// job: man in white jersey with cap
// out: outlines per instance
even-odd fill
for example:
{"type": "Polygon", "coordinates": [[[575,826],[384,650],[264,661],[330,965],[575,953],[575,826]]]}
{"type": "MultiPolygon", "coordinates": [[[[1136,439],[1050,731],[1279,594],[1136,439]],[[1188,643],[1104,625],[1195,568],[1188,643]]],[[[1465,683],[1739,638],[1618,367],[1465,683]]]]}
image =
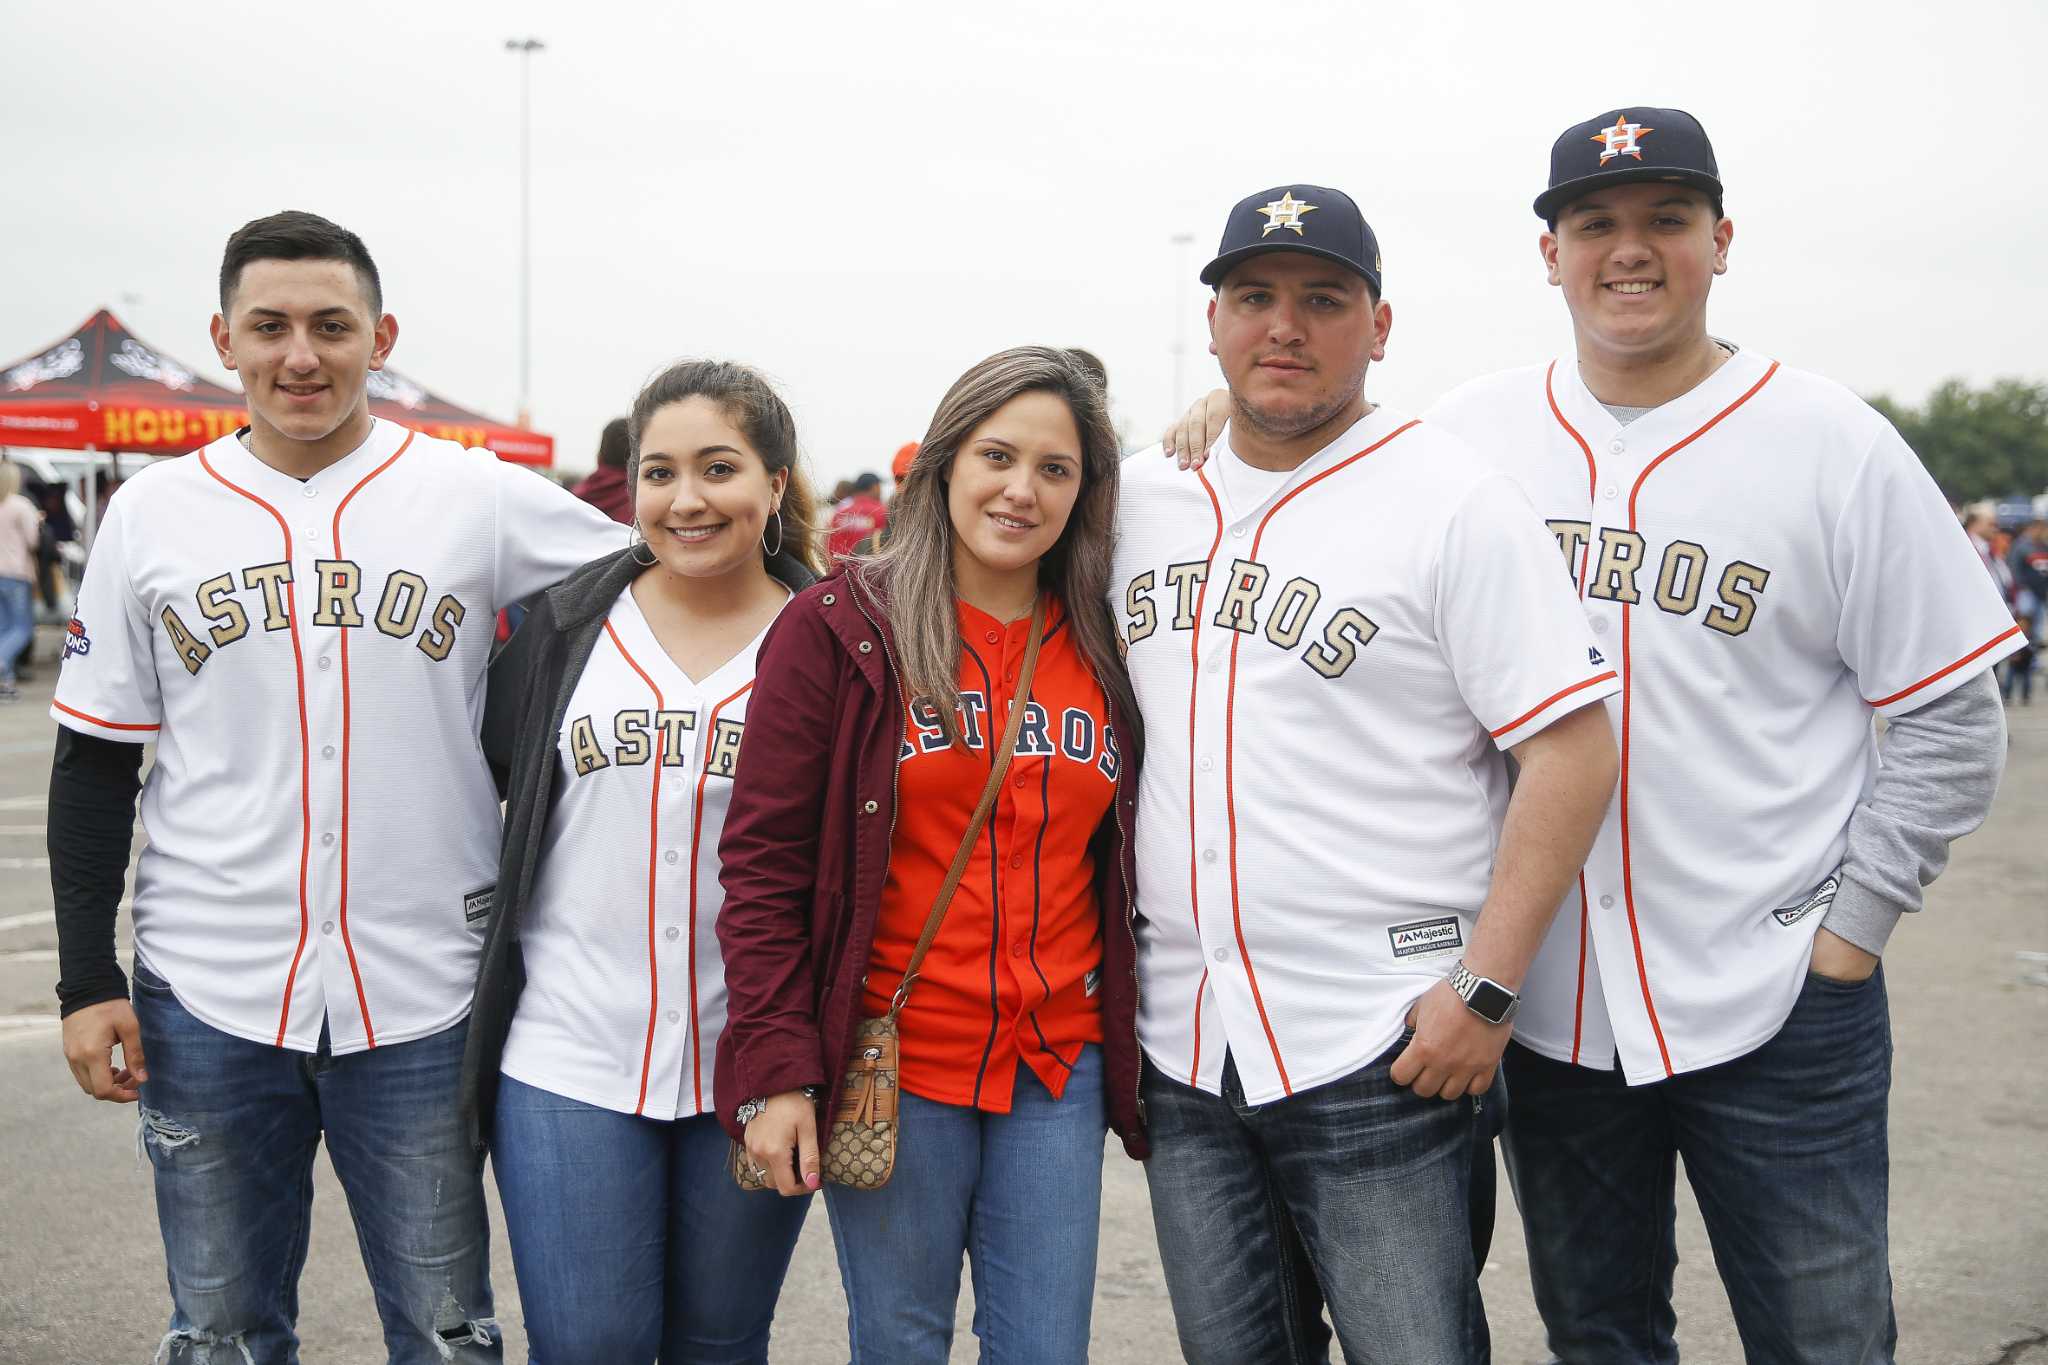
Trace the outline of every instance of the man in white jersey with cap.
{"type": "Polygon", "coordinates": [[[306,1255],[313,1154],[324,1137],[350,1203],[392,1361],[498,1360],[479,1160],[459,1126],[455,1098],[477,956],[492,909],[499,827],[495,790],[476,743],[495,613],[622,541],[623,530],[541,476],[370,416],[365,385],[397,340],[371,257],[357,236],[311,214],[288,212],[245,225],[227,243],[213,333],[222,363],[243,378],[251,425],[186,457],[145,468],[111,501],[82,584],[52,714],[61,727],[52,779],[49,838],[59,929],[65,1053],[83,1089],[104,1101],[140,1101],[174,1308],[163,1354],[171,1360],[295,1359],[297,1280],[306,1255]],[[112,947],[144,742],[158,746],[141,802],[148,843],[136,874],[132,1005],[112,947]]]}
{"type": "Polygon", "coordinates": [[[1700,124],[1684,111],[1631,106],[1574,125],[1555,141],[1549,187],[1537,200],[1546,269],[1573,316],[1575,351],[1552,362],[1475,381],[1445,397],[1429,413],[1518,480],[1547,520],[1601,643],[1621,670],[1623,689],[1609,704],[1623,757],[1617,801],[1531,972],[1505,1065],[1511,1096],[1505,1142],[1551,1348],[1570,1365],[1673,1361],[1674,1163],[1683,1158],[1751,1361],[1891,1362],[1895,1345],[1887,1253],[1889,1021],[1878,957],[1893,926],[1946,864],[1949,843],[1982,822],[2003,764],[2003,719],[1990,670],[2020,639],[1933,482],[1891,426],[1849,391],[1708,333],[1705,302],[1734,238],[1712,149],[1700,124]],[[1880,767],[1872,714],[1889,719],[1880,767]]]}
{"type": "Polygon", "coordinates": [[[1287,1361],[1306,1357],[1295,1300],[1297,1228],[1347,1357],[1430,1365],[1485,1361],[1488,1341],[1469,1232],[1469,1174],[1524,971],[1611,797],[1615,749],[1598,702],[1617,685],[1556,565],[1556,550],[1521,492],[1452,439],[1364,397],[1364,377],[1392,328],[1375,238],[1352,199],[1336,190],[1298,183],[1249,196],[1232,211],[1217,258],[1207,267],[1212,345],[1231,390],[1233,413],[1218,460],[1198,478],[1146,457],[1127,462],[1112,590],[1148,742],[1137,829],[1140,1007],[1153,1212],[1183,1352],[1193,1362],[1287,1361]],[[1506,754],[1522,768],[1511,797],[1506,754]]]}

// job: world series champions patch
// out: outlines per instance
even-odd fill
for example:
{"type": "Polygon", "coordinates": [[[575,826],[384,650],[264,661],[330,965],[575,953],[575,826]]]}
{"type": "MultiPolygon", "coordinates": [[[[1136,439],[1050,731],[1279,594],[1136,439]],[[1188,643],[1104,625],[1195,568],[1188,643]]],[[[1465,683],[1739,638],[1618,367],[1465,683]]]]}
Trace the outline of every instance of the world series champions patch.
{"type": "Polygon", "coordinates": [[[75,656],[83,656],[89,654],[91,649],[91,642],[84,623],[75,615],[67,621],[62,658],[67,660],[75,656]]]}

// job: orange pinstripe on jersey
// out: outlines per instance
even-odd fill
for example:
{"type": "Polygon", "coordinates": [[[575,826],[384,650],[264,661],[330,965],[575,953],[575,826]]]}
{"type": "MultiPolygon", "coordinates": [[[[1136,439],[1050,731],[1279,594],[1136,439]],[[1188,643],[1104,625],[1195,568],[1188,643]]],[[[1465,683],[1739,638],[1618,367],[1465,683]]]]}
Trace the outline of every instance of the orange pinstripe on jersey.
{"type": "MultiPolygon", "coordinates": [[[[284,988],[276,1044],[282,1048],[290,1017],[292,994],[309,927],[307,889],[310,854],[310,747],[302,652],[295,601],[295,583],[285,583],[290,638],[293,651],[301,747],[301,798],[302,836],[298,888],[301,926],[284,988]]],[[[283,538],[285,561],[293,559],[292,539],[288,524],[275,507],[257,495],[228,480],[214,469],[203,449],[195,454],[203,470],[221,485],[261,507],[275,519],[283,538]]]]}
{"type": "Polygon", "coordinates": [[[2011,628],[2001,632],[1983,645],[1943,668],[1891,695],[1867,702],[1873,708],[1879,708],[1905,698],[1964,667],[2002,643],[2024,633],[2024,626],[2016,624],[2011,628]]]}
{"type": "MultiPolygon", "coordinates": [[[[1199,641],[1204,612],[1207,575],[1197,589],[1193,627],[1190,633],[1189,762],[1188,777],[1190,906],[1199,938],[1199,873],[1196,852],[1196,784],[1195,773],[1197,680],[1199,675],[1199,641]]],[[[1193,1056],[1189,1074],[1191,1079],[1200,1075],[1202,1003],[1209,975],[1205,966],[1195,994],[1193,1012],[1193,1056]]],[[[1224,530],[1219,500],[1205,473],[1196,472],[1209,499],[1215,521],[1215,534],[1206,558],[1212,565],[1224,530]]]]}
{"type": "MultiPolygon", "coordinates": [[[[700,1044],[697,986],[697,942],[699,874],[705,786],[710,774],[709,762],[702,763],[695,789],[692,824],[689,899],[688,975],[690,997],[689,1022],[694,1102],[698,1113],[704,1110],[702,1087],[702,1052],[700,1044]]],[[[755,686],[752,679],[712,707],[703,731],[707,757],[710,745],[716,736],[719,718],[725,707],[745,696],[755,686]]],[[[650,952],[652,948],[652,923],[650,919],[650,952]]]]}
{"type": "MultiPolygon", "coordinates": [[[[637,1098],[633,1112],[638,1116],[644,1110],[659,1004],[658,965],[656,942],[657,847],[659,840],[660,792],[665,756],[666,732],[656,735],[652,767],[652,788],[649,805],[649,828],[647,890],[647,944],[649,995],[648,1018],[637,1098]]],[[[609,618],[604,623],[604,631],[628,666],[640,677],[654,697],[657,711],[666,707],[659,688],[621,642],[609,618]]]]}
{"type": "MultiPolygon", "coordinates": [[[[1233,633],[1226,691],[1225,739],[1224,758],[1226,813],[1230,837],[1229,864],[1234,932],[1250,990],[1285,1093],[1292,1094],[1293,1090],[1281,1052],[1268,1017],[1242,927],[1238,875],[1237,826],[1234,789],[1235,688],[1241,634],[1233,633]]],[[[1269,509],[1251,540],[1250,557],[1256,562],[1265,530],[1282,508],[1302,493],[1385,446],[1419,424],[1411,419],[1373,444],[1297,485],[1269,509]]]]}
{"type": "MultiPolygon", "coordinates": [[[[341,814],[339,876],[339,925],[363,1021],[368,1048],[376,1048],[375,1033],[348,925],[348,892],[350,833],[350,767],[351,711],[349,649],[350,629],[343,627],[337,629],[340,641],[342,697],[341,792],[341,814]]],[[[332,524],[333,553],[337,559],[345,558],[341,537],[342,517],[353,497],[405,454],[414,436],[409,431],[396,451],[354,485],[338,504],[332,524]]]]}

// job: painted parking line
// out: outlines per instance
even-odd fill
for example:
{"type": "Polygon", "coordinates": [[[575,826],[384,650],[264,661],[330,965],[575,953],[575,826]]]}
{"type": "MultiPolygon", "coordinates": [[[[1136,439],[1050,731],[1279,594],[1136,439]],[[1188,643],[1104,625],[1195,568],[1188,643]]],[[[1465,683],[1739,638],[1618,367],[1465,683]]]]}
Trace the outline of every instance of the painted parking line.
{"type": "Polygon", "coordinates": [[[0,810],[12,811],[17,810],[42,809],[47,806],[47,797],[42,795],[26,795],[0,799],[0,810]]]}
{"type": "Polygon", "coordinates": [[[12,835],[17,836],[31,836],[47,834],[47,829],[45,825],[36,824],[34,825],[0,825],[0,836],[12,835]]]}
{"type": "Polygon", "coordinates": [[[0,870],[16,871],[21,870],[48,869],[50,860],[46,857],[0,857],[0,870]]]}

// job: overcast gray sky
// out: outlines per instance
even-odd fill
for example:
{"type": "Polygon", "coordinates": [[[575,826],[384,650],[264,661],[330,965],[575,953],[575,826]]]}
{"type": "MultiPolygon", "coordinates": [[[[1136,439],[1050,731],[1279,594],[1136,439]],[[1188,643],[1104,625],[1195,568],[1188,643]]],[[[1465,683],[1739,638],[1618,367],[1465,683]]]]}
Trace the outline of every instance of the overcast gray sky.
{"type": "Polygon", "coordinates": [[[1632,100],[1691,109],[1714,137],[1736,229],[1729,274],[1714,286],[1716,332],[1857,388],[1916,400],[1943,377],[2048,376],[2048,182],[2042,177],[2048,12],[2040,0],[1921,3],[1546,4],[1129,2],[700,4],[108,5],[0,2],[0,361],[36,352],[106,303],[152,343],[217,378],[206,336],[221,243],[244,220],[288,206],[322,212],[365,236],[402,329],[394,365],[459,402],[508,418],[517,402],[518,64],[502,41],[531,33],[549,44],[534,60],[534,417],[569,467],[588,466],[598,430],[668,358],[712,354],[757,363],[782,384],[822,481],[874,466],[921,431],[948,382],[989,351],[1024,342],[1088,345],[1107,360],[1120,423],[1143,441],[1170,415],[1176,325],[1188,342],[1186,395],[1215,382],[1196,280],[1235,198],[1291,178],[1348,189],[1378,230],[1396,319],[1388,360],[1368,380],[1376,400],[1416,409],[1467,376],[1560,353],[1570,340],[1561,298],[1543,282],[1529,201],[1543,185],[1550,142],[1568,124],[1632,100]]]}

